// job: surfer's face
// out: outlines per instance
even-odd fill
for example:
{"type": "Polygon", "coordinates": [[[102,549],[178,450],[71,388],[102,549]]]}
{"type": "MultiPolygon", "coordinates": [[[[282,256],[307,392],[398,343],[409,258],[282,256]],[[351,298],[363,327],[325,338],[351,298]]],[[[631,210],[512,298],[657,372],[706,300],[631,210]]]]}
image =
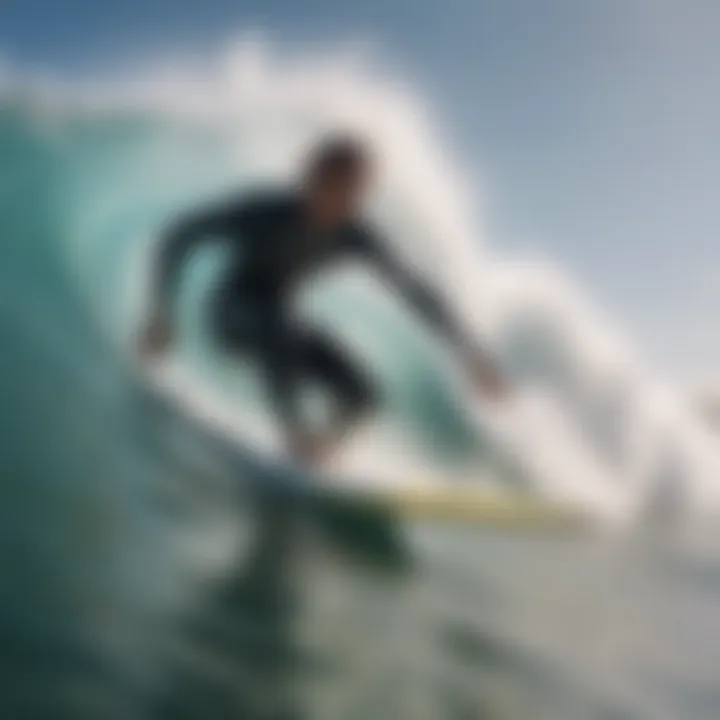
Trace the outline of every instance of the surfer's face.
{"type": "Polygon", "coordinates": [[[354,218],[360,211],[364,198],[367,184],[365,174],[361,172],[352,173],[332,173],[317,179],[310,189],[310,207],[314,222],[328,228],[342,226],[354,218]]]}

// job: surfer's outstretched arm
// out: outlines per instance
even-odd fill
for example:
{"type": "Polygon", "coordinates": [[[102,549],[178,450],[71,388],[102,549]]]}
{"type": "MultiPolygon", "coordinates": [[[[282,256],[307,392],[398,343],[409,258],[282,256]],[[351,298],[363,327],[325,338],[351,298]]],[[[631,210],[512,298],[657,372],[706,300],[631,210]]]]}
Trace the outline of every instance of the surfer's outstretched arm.
{"type": "Polygon", "coordinates": [[[243,207],[224,205],[181,217],[170,225],[160,239],[151,279],[149,317],[140,339],[140,349],[145,353],[151,355],[163,352],[171,342],[172,334],[172,312],[173,298],[184,263],[191,252],[200,242],[213,237],[234,235],[243,229],[243,207]]]}
{"type": "Polygon", "coordinates": [[[499,370],[486,351],[465,331],[436,291],[410,268],[398,260],[382,241],[369,232],[364,232],[361,247],[364,254],[396,291],[400,293],[413,310],[453,347],[478,383],[490,394],[499,394],[504,386],[499,370]]]}
{"type": "Polygon", "coordinates": [[[155,309],[167,312],[172,300],[184,262],[194,248],[201,242],[213,237],[226,236],[231,233],[237,222],[237,212],[233,213],[230,208],[222,207],[203,211],[184,216],[172,223],[167,229],[161,239],[154,267],[153,284],[153,301],[155,309]]]}
{"type": "Polygon", "coordinates": [[[399,261],[382,240],[367,231],[363,239],[362,251],[366,257],[393,289],[401,295],[415,313],[420,317],[453,346],[463,350],[471,348],[470,339],[460,326],[434,289],[405,264],[399,261]]]}

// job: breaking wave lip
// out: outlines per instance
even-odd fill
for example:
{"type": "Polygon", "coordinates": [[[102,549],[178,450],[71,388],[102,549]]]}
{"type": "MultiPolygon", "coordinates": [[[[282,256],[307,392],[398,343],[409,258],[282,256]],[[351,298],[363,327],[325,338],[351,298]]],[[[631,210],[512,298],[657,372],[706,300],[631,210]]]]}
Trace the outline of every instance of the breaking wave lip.
{"type": "MultiPolygon", "coordinates": [[[[243,39],[203,62],[179,58],[149,64],[141,70],[93,80],[44,80],[13,70],[0,72],[0,103],[20,104],[33,115],[37,130],[63,171],[62,239],[70,268],[92,307],[98,310],[102,326],[118,338],[126,335],[141,302],[142,287],[127,288],[128,269],[147,256],[150,237],[160,221],[188,200],[245,182],[286,177],[309,141],[322,132],[343,127],[367,136],[378,150],[382,181],[371,211],[388,229],[398,251],[434,277],[472,329],[489,342],[520,391],[505,408],[482,404],[466,409],[468,419],[501,455],[518,457],[526,478],[544,495],[577,503],[611,519],[631,519],[660,496],[670,495],[675,503],[697,512],[720,506],[720,456],[714,438],[677,390],[654,374],[555,263],[501,258],[486,243],[471,184],[448,155],[431,108],[408,83],[397,80],[355,47],[290,55],[269,43],[243,39]],[[76,137],[87,130],[96,144],[88,150],[76,137]],[[110,286],[98,287],[97,277],[111,279],[110,286]]],[[[467,392],[462,379],[450,374],[450,383],[459,398],[467,392]]],[[[337,286],[325,298],[338,296],[337,286]]]]}

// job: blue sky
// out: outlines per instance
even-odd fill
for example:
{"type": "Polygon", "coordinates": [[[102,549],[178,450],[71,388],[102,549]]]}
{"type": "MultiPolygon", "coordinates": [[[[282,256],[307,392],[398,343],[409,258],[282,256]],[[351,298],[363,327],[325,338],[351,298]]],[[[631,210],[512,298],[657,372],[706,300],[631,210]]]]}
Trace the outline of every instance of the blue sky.
{"type": "Polygon", "coordinates": [[[156,55],[158,48],[192,48],[200,53],[251,28],[261,28],[281,42],[372,40],[432,98],[451,143],[482,177],[491,238],[498,246],[535,248],[562,261],[600,304],[628,330],[663,369],[686,376],[720,374],[720,132],[720,4],[715,0],[369,0],[112,0],[4,0],[0,5],[0,53],[14,63],[53,67],[68,73],[111,66],[137,55],[156,55]]]}

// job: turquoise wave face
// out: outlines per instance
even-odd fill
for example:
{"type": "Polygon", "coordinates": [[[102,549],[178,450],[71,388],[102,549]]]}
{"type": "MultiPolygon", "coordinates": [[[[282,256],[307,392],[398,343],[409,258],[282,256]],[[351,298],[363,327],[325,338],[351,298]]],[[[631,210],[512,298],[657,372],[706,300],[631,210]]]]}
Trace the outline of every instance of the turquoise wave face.
{"type": "MultiPolygon", "coordinates": [[[[172,438],[159,449],[150,442],[154,429],[137,396],[135,379],[125,360],[129,339],[140,310],[142,291],[136,283],[138,270],[159,228],[180,208],[249,183],[228,150],[237,141],[224,130],[140,113],[44,113],[17,97],[0,106],[0,218],[0,315],[3,331],[0,386],[4,431],[0,459],[3,547],[12,548],[4,573],[6,587],[0,606],[5,646],[17,661],[2,683],[9,717],[41,716],[51,706],[54,717],[127,717],[145,713],[165,674],[187,659],[178,651],[168,659],[168,645],[178,638],[178,623],[237,558],[239,537],[258,521],[256,506],[237,498],[237,480],[195,457],[188,462],[188,437],[172,438]]],[[[328,287],[308,302],[333,323],[358,330],[376,348],[370,359],[386,369],[387,380],[402,379],[395,399],[398,416],[420,414],[417,431],[431,434],[439,448],[444,427],[447,448],[456,448],[462,435],[446,392],[432,381],[434,361],[416,350],[424,341],[411,331],[398,334],[403,318],[380,321],[384,310],[328,287]]],[[[214,363],[203,363],[202,334],[197,327],[197,307],[221,257],[205,256],[192,266],[180,303],[187,331],[184,352],[219,382],[231,382],[214,363]]],[[[282,636],[280,647],[273,647],[277,624],[286,621],[235,600],[258,627],[267,622],[267,648],[273,658],[269,681],[275,681],[292,638],[282,636]]],[[[251,561],[243,592],[276,595],[271,559],[268,572],[255,578],[251,561]]]]}
{"type": "MultiPolygon", "coordinates": [[[[141,313],[147,266],[158,233],[175,214],[211,199],[248,188],[258,172],[238,130],[216,123],[187,120],[140,111],[89,112],[63,111],[46,115],[19,105],[4,111],[4,141],[10,149],[10,162],[4,165],[8,190],[3,203],[11,252],[26,257],[31,255],[51,273],[55,271],[80,305],[79,311],[105,340],[126,352],[141,313]]],[[[346,271],[336,279],[320,279],[305,305],[367,357],[387,392],[389,413],[419,433],[432,434],[439,453],[473,452],[473,434],[462,421],[429,342],[399,306],[372,286],[349,292],[346,271]]],[[[203,370],[236,387],[232,370],[223,372],[221,362],[205,362],[210,356],[202,326],[203,296],[222,265],[222,254],[209,247],[191,262],[179,303],[184,328],[185,354],[203,364],[203,370]]]]}

